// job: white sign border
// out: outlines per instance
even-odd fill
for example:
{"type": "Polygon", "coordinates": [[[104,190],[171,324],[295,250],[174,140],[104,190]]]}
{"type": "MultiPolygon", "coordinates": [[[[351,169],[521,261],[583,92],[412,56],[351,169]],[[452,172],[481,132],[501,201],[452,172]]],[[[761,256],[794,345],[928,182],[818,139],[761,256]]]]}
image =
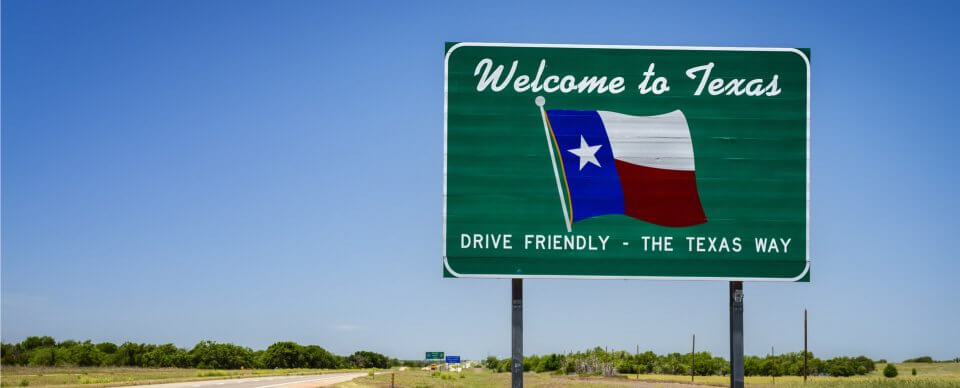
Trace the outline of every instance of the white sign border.
{"type": "Polygon", "coordinates": [[[731,47],[687,46],[606,45],[568,44],[533,44],[511,43],[460,42],[455,44],[447,50],[444,59],[443,131],[443,163],[442,260],[445,269],[456,277],[471,278],[521,279],[526,278],[579,279],[687,280],[755,281],[784,282],[795,282],[806,276],[809,272],[811,263],[810,252],[810,106],[810,63],[808,57],[802,52],[795,48],[731,47]],[[806,264],[804,270],[798,276],[791,278],[709,277],[631,276],[562,275],[461,274],[453,270],[448,262],[446,253],[447,205],[447,129],[448,107],[448,68],[450,55],[459,47],[500,47],[523,48],[578,48],[611,49],[670,50],[711,51],[749,51],[772,52],[791,52],[800,56],[806,65],[806,172],[806,264]]]}

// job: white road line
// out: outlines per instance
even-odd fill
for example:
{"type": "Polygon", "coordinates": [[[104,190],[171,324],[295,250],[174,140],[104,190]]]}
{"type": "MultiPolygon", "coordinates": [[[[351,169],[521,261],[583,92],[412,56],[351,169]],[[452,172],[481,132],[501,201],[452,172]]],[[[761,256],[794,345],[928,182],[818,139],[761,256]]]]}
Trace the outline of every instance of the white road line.
{"type": "Polygon", "coordinates": [[[339,376],[324,376],[326,377],[315,378],[317,379],[299,380],[293,381],[276,384],[271,385],[259,386],[255,388],[264,388],[275,387],[285,385],[310,382],[324,380],[337,377],[339,376]]]}

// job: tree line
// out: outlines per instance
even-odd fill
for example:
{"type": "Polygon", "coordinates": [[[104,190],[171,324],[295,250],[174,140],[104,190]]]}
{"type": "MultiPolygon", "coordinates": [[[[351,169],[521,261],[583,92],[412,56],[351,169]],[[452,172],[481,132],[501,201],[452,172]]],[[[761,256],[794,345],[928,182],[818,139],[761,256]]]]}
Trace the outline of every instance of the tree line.
{"type": "MultiPolygon", "coordinates": [[[[692,364],[696,375],[702,376],[713,375],[726,375],[730,373],[728,360],[715,356],[708,352],[697,352],[693,357],[696,363],[692,363],[691,353],[674,353],[658,355],[651,351],[636,354],[623,351],[608,351],[599,347],[589,350],[575,353],[538,355],[524,357],[523,364],[524,371],[549,372],[564,374],[598,375],[631,374],[659,374],[690,375],[692,364]]],[[[777,376],[792,375],[799,376],[803,374],[803,352],[796,352],[777,355],[757,356],[746,356],[744,360],[744,371],[746,376],[777,376]]],[[[838,357],[822,360],[808,353],[807,375],[851,376],[867,374],[875,369],[875,361],[865,356],[851,357],[838,357]]],[[[511,368],[511,358],[501,359],[490,355],[484,362],[484,367],[499,372],[509,372],[511,368]]]]}
{"type": "Polygon", "coordinates": [[[405,363],[371,351],[358,351],[348,356],[336,355],[317,345],[303,345],[293,342],[276,342],[264,350],[255,350],[234,344],[202,341],[189,350],[170,344],[161,345],[127,342],[119,345],[109,342],[94,343],[89,340],[81,342],[70,340],[59,342],[48,336],[34,336],[14,344],[0,343],[0,361],[3,365],[58,366],[119,366],[164,368],[169,367],[211,369],[271,368],[316,368],[331,369],[354,368],[387,368],[405,363]]]}
{"type": "Polygon", "coordinates": [[[960,357],[955,358],[947,360],[935,360],[930,356],[922,356],[914,358],[907,359],[902,362],[907,363],[960,363],[960,357]]]}

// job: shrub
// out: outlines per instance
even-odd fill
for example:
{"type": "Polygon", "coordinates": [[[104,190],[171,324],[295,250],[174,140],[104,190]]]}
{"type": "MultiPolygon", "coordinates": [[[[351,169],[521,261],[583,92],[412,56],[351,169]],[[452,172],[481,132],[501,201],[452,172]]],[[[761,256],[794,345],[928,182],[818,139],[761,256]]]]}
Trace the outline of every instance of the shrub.
{"type": "Polygon", "coordinates": [[[524,357],[522,363],[524,372],[528,372],[532,370],[540,363],[540,358],[535,355],[534,356],[524,357]]]}
{"type": "Polygon", "coordinates": [[[334,355],[323,348],[316,345],[301,346],[301,350],[304,354],[304,358],[307,363],[307,367],[313,368],[334,369],[340,367],[340,361],[339,357],[334,355]]]}
{"type": "MultiPolygon", "coordinates": [[[[189,353],[195,367],[201,369],[237,369],[254,366],[253,351],[248,348],[227,343],[218,343],[211,341],[200,341],[189,353]]],[[[124,346],[121,346],[117,354],[122,354],[124,346]]]]}
{"type": "Polygon", "coordinates": [[[914,358],[905,360],[904,359],[904,363],[932,363],[935,361],[929,356],[922,356],[914,358]]]}
{"type": "Polygon", "coordinates": [[[897,376],[898,372],[894,364],[887,364],[883,371],[883,375],[888,378],[892,378],[897,376]]]}
{"type": "Polygon", "coordinates": [[[511,372],[512,370],[512,359],[508,358],[499,361],[496,370],[499,373],[507,372],[511,372]]]}
{"type": "Polygon", "coordinates": [[[914,376],[918,375],[917,374],[917,372],[916,368],[912,368],[911,374],[914,376]]]}
{"type": "Polygon", "coordinates": [[[70,349],[72,359],[74,364],[78,366],[100,366],[103,360],[103,355],[89,340],[81,344],[75,346],[70,349]]]}
{"type": "Polygon", "coordinates": [[[0,357],[3,365],[27,365],[29,362],[29,355],[28,353],[21,344],[2,344],[0,347],[0,357]]]}
{"type": "Polygon", "coordinates": [[[55,340],[51,337],[47,336],[39,337],[35,336],[31,336],[26,338],[21,344],[25,350],[29,351],[37,348],[46,347],[52,347],[56,344],[55,340]]]}
{"type": "Polygon", "coordinates": [[[484,362],[483,363],[484,368],[488,369],[492,371],[496,371],[499,361],[495,356],[488,356],[484,362]]]}
{"type": "Polygon", "coordinates": [[[34,366],[49,366],[64,365],[66,356],[62,350],[60,351],[54,347],[40,347],[42,348],[37,348],[30,352],[29,365],[34,366]]]}
{"type": "Polygon", "coordinates": [[[278,342],[269,346],[261,356],[261,361],[264,367],[272,369],[275,368],[299,368],[305,366],[306,361],[301,350],[301,346],[293,342],[278,342]]]}
{"type": "Polygon", "coordinates": [[[381,354],[369,351],[357,351],[346,359],[347,362],[357,368],[379,368],[384,369],[389,367],[389,358],[381,354]]]}
{"type": "Polygon", "coordinates": [[[618,361],[616,365],[616,369],[618,373],[625,374],[632,374],[637,373],[638,367],[633,359],[624,359],[618,361]]]}
{"type": "Polygon", "coordinates": [[[537,365],[534,370],[539,373],[544,372],[550,372],[559,370],[561,366],[562,362],[562,356],[555,354],[549,354],[549,355],[541,357],[537,365]]]}
{"type": "Polygon", "coordinates": [[[108,342],[102,342],[104,343],[100,343],[96,344],[97,349],[104,354],[113,354],[118,350],[118,346],[115,344],[108,342]]]}

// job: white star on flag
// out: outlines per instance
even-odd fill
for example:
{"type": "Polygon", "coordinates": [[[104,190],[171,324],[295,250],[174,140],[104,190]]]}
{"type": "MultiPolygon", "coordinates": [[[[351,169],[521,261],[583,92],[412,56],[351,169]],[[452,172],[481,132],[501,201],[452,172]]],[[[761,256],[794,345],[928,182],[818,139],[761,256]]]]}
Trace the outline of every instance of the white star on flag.
{"type": "Polygon", "coordinates": [[[587,163],[592,163],[598,167],[602,167],[595,155],[596,153],[603,145],[596,145],[592,146],[588,145],[582,134],[579,148],[569,149],[567,151],[579,157],[579,170],[581,170],[585,167],[587,163]]]}

